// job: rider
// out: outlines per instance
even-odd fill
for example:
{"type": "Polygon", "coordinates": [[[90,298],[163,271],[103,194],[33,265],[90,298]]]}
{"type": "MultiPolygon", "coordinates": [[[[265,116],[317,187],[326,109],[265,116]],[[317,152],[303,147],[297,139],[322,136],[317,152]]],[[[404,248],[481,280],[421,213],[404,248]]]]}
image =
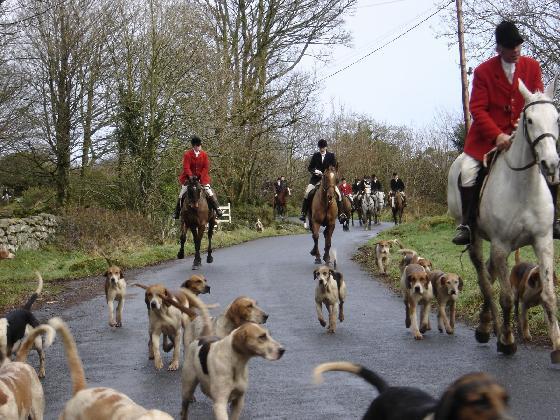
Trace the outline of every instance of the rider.
{"type": "Polygon", "coordinates": [[[352,201],[352,196],[353,190],[351,185],[347,183],[346,179],[342,177],[341,182],[341,183],[338,187],[339,190],[343,196],[348,196],[351,201],[352,201]]]}
{"type": "Polygon", "coordinates": [[[191,141],[192,149],[185,151],[183,158],[183,171],[179,177],[179,181],[182,187],[177,204],[175,209],[174,218],[179,219],[181,207],[181,198],[187,190],[187,181],[193,177],[197,177],[205,191],[208,201],[209,207],[216,212],[217,217],[222,217],[222,211],[221,211],[216,197],[210,186],[210,182],[209,169],[210,165],[208,155],[201,147],[202,143],[200,138],[196,136],[192,136],[191,141]]]}
{"type": "MultiPolygon", "coordinates": [[[[382,191],[382,185],[375,174],[373,174],[371,178],[372,179],[371,184],[372,191],[382,191]]],[[[404,189],[404,185],[403,183],[403,187],[404,189]]]]}
{"type": "MultiPolygon", "coordinates": [[[[520,55],[523,39],[514,23],[503,20],[495,29],[496,49],[498,55],[479,65],[474,72],[470,105],[473,122],[466,138],[462,162],[460,191],[462,206],[462,221],[452,242],[458,245],[468,245],[471,239],[470,230],[476,220],[476,211],[478,206],[479,190],[478,173],[485,154],[495,147],[501,151],[510,148],[512,135],[524,105],[524,99],[518,89],[518,79],[521,79],[530,91],[543,90],[543,85],[540,66],[536,60],[520,55]]],[[[560,227],[555,219],[553,225],[553,238],[560,239],[560,227]]],[[[550,187],[556,215],[556,200],[558,185],[550,187]]]]}
{"type": "MultiPolygon", "coordinates": [[[[406,205],[406,197],[404,192],[405,186],[404,182],[399,178],[397,172],[393,172],[393,177],[390,182],[390,196],[391,198],[395,197],[397,192],[400,192],[402,196],[403,200],[403,207],[407,206],[406,205]]],[[[394,207],[394,202],[392,199],[392,207],[394,207]]]]}
{"type": "MultiPolygon", "coordinates": [[[[318,142],[319,151],[314,153],[308,166],[308,170],[311,174],[310,180],[305,192],[302,206],[300,220],[305,221],[309,204],[308,196],[309,194],[321,180],[323,173],[331,166],[336,167],[337,165],[335,154],[331,152],[327,152],[327,141],[321,138],[318,142]]],[[[342,197],[338,189],[335,185],[336,196],[336,200],[338,211],[338,219],[342,224],[347,216],[341,212],[342,208],[342,197]]]]}
{"type": "Polygon", "coordinates": [[[275,188],[275,198],[283,189],[287,189],[288,193],[288,195],[292,195],[291,194],[290,188],[289,188],[284,176],[283,175],[279,177],[278,176],[276,183],[274,184],[275,188]]]}

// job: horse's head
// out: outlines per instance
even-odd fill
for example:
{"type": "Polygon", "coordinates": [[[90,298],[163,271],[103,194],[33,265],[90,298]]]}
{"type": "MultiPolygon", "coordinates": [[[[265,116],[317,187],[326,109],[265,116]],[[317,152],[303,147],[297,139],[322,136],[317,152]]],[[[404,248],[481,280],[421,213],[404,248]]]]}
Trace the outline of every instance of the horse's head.
{"type": "Polygon", "coordinates": [[[334,197],[335,193],[335,188],[337,184],[337,180],[336,167],[330,166],[324,173],[322,178],[321,185],[323,190],[327,194],[328,202],[330,203],[334,197]]]}
{"type": "Polygon", "coordinates": [[[191,177],[188,182],[187,187],[186,200],[188,205],[193,208],[197,208],[201,195],[202,191],[202,187],[197,177],[191,177]]]}
{"type": "Polygon", "coordinates": [[[559,158],[556,147],[559,129],[558,126],[559,116],[558,111],[552,101],[555,89],[555,83],[554,81],[546,88],[544,93],[539,92],[531,93],[519,78],[519,89],[525,100],[525,105],[522,115],[522,120],[520,126],[527,141],[528,141],[535,159],[540,166],[544,174],[550,176],[557,175],[559,164],[559,158]]]}

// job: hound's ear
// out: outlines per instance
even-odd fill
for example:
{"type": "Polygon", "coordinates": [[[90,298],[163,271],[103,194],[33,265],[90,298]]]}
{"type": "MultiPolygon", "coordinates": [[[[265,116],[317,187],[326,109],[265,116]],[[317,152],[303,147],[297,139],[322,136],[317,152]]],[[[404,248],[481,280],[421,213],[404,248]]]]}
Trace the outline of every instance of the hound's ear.
{"type": "Polygon", "coordinates": [[[165,288],[164,291],[164,296],[168,298],[170,298],[171,297],[169,292],[167,288],[165,288]]]}
{"type": "Polygon", "coordinates": [[[464,284],[462,278],[460,277],[458,277],[459,282],[459,286],[458,287],[459,291],[462,291],[463,289],[464,284]]]}
{"type": "Polygon", "coordinates": [[[148,293],[146,290],[145,295],[145,302],[149,311],[150,308],[149,300],[148,296],[148,293]]]}
{"type": "Polygon", "coordinates": [[[316,280],[319,274],[319,270],[318,269],[314,269],[313,274],[314,272],[314,280],[316,280]]]}
{"type": "Polygon", "coordinates": [[[333,277],[337,283],[337,284],[340,283],[341,280],[343,276],[341,272],[335,271],[334,272],[333,277]]]}
{"type": "Polygon", "coordinates": [[[334,270],[335,269],[329,269],[330,274],[334,279],[336,275],[336,274],[334,270]]]}
{"type": "Polygon", "coordinates": [[[536,288],[538,285],[540,281],[540,276],[538,271],[533,271],[529,276],[528,280],[528,285],[532,288],[536,288]]]}
{"type": "Polygon", "coordinates": [[[109,273],[108,268],[104,273],[103,275],[104,277],[108,277],[109,273]]]}
{"type": "Polygon", "coordinates": [[[123,279],[124,277],[124,271],[121,267],[119,270],[120,270],[120,279],[123,279]]]}
{"type": "Polygon", "coordinates": [[[447,280],[447,276],[445,274],[441,276],[440,277],[439,279],[441,286],[444,286],[447,280]]]}
{"type": "Polygon", "coordinates": [[[410,289],[411,289],[411,277],[409,274],[407,277],[406,275],[405,283],[407,288],[410,289]]]}

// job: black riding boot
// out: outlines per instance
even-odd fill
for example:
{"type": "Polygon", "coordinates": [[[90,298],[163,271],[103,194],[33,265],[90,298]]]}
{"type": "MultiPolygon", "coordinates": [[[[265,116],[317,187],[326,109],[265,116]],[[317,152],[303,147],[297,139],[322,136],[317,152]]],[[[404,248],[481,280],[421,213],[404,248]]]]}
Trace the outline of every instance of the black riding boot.
{"type": "Polygon", "coordinates": [[[218,218],[220,218],[223,216],[223,212],[222,211],[219,207],[219,203],[218,202],[215,193],[214,195],[207,197],[211,208],[215,211],[218,218]]]}
{"type": "Polygon", "coordinates": [[[339,222],[342,224],[344,223],[346,218],[346,214],[342,213],[343,208],[342,201],[343,200],[336,200],[337,208],[337,214],[339,222]]]}
{"type": "Polygon", "coordinates": [[[459,187],[460,191],[462,207],[462,223],[457,228],[457,233],[452,240],[453,243],[457,245],[469,245],[471,241],[471,229],[473,228],[476,218],[477,199],[478,189],[476,185],[469,187],[459,187]]]}
{"type": "Polygon", "coordinates": [[[558,185],[549,185],[549,189],[551,193],[554,207],[553,228],[553,239],[560,239],[560,225],[559,221],[556,217],[557,203],[558,185]]]}
{"type": "Polygon", "coordinates": [[[304,198],[302,203],[301,214],[299,218],[300,221],[305,222],[307,216],[308,208],[308,198],[304,198]]]}
{"type": "Polygon", "coordinates": [[[174,212],[174,219],[177,220],[180,218],[181,204],[181,198],[178,198],[177,201],[176,206],[174,212]]]}

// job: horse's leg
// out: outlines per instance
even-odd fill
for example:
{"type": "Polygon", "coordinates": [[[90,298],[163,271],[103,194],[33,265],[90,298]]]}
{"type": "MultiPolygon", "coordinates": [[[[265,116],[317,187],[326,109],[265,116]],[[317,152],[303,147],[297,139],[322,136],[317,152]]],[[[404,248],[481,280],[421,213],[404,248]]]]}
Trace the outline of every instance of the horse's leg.
{"type": "Polygon", "coordinates": [[[187,229],[184,223],[183,223],[181,228],[180,243],[180,248],[178,252],[177,257],[179,259],[183,259],[185,255],[184,251],[184,247],[186,240],[186,234],[187,229]]]}
{"type": "Polygon", "coordinates": [[[320,253],[318,247],[319,232],[320,228],[320,224],[313,222],[312,223],[312,237],[314,242],[314,246],[310,253],[313,256],[315,256],[315,261],[316,265],[321,263],[320,253]]]}
{"type": "Polygon", "coordinates": [[[551,353],[551,359],[552,363],[560,363],[560,332],[557,317],[557,303],[553,280],[553,246],[552,239],[549,237],[545,239],[537,239],[533,247],[535,253],[539,259],[540,280],[542,285],[541,300],[542,298],[542,305],[549,332],[549,336],[552,342],[553,350],[551,353]]]}
{"type": "Polygon", "coordinates": [[[210,264],[211,263],[213,263],[212,248],[212,240],[215,223],[212,219],[209,223],[208,232],[208,240],[207,257],[206,262],[210,264]]]}
{"type": "Polygon", "coordinates": [[[507,258],[508,254],[507,250],[493,242],[491,248],[491,263],[499,278],[500,282],[500,305],[502,309],[503,321],[501,332],[498,336],[497,347],[498,352],[508,355],[514,354],[517,349],[514,336],[511,327],[511,315],[513,303],[513,293],[509,279],[507,265],[507,258]]]}
{"type": "Polygon", "coordinates": [[[493,301],[492,294],[492,286],[485,266],[483,262],[482,245],[482,239],[475,234],[469,250],[469,255],[473,265],[477,273],[478,282],[483,298],[483,303],[479,317],[479,324],[475,331],[475,337],[478,342],[485,343],[489,341],[493,320],[495,332],[499,336],[499,330],[496,305],[493,301]]]}
{"type": "Polygon", "coordinates": [[[202,238],[201,231],[204,232],[200,227],[194,227],[194,226],[190,228],[193,234],[193,235],[195,246],[195,254],[193,263],[192,268],[193,270],[199,268],[201,265],[201,259],[200,252],[201,242],[202,238]]]}
{"type": "Polygon", "coordinates": [[[399,224],[397,222],[397,210],[394,208],[392,208],[392,212],[394,224],[395,225],[399,224]]]}
{"type": "Polygon", "coordinates": [[[323,261],[327,264],[331,263],[330,262],[330,252],[332,235],[335,227],[335,224],[331,225],[327,225],[325,228],[324,233],[325,246],[324,250],[323,261]]]}

